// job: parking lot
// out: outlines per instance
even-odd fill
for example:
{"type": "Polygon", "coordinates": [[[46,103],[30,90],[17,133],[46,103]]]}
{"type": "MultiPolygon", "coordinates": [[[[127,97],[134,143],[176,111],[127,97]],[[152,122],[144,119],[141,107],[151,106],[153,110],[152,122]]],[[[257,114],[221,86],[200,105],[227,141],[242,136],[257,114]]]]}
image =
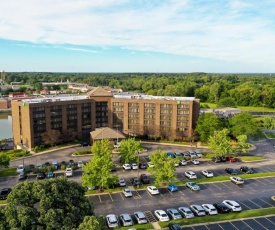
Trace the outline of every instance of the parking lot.
{"type": "Polygon", "coordinates": [[[262,217],[244,220],[239,220],[229,221],[212,224],[189,226],[183,227],[184,230],[229,230],[233,229],[252,230],[268,230],[275,229],[275,216],[269,216],[267,217],[262,217]]]}

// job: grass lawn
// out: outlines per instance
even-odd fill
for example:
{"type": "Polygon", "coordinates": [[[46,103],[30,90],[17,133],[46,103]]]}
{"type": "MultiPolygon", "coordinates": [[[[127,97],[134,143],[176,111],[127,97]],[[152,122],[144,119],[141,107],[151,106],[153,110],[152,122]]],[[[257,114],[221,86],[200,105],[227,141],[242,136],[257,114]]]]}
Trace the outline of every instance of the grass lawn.
{"type": "Polygon", "coordinates": [[[0,200],[0,205],[5,204],[7,204],[7,200],[0,200]]]}
{"type": "MultiPolygon", "coordinates": [[[[183,225],[187,225],[204,223],[213,222],[230,220],[237,219],[253,217],[265,216],[266,215],[275,214],[275,207],[273,207],[271,208],[261,209],[244,211],[240,212],[233,212],[225,214],[220,214],[212,216],[205,216],[197,218],[188,219],[184,218],[184,219],[172,221],[179,224],[183,226],[183,225]]],[[[168,226],[169,222],[159,222],[159,225],[163,228],[168,226]]]]}
{"type": "Polygon", "coordinates": [[[264,135],[268,138],[275,138],[275,133],[271,132],[265,132],[264,135]]]}
{"type": "Polygon", "coordinates": [[[17,175],[16,170],[16,168],[10,168],[2,170],[0,172],[0,177],[17,176],[15,175],[17,175]]]}
{"type": "Polygon", "coordinates": [[[262,156],[242,156],[238,157],[238,158],[245,162],[251,162],[261,160],[265,160],[266,158],[262,156]]]}

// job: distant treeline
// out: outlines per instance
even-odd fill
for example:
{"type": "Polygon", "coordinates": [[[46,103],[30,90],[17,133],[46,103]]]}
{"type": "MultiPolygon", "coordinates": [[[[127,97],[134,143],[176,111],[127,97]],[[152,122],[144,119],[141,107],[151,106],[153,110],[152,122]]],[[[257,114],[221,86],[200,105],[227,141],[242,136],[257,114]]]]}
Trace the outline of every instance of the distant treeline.
{"type": "Polygon", "coordinates": [[[203,102],[207,102],[216,103],[223,106],[260,106],[268,108],[275,108],[275,75],[263,74],[220,74],[198,73],[158,73],[160,74],[152,73],[49,73],[43,72],[41,73],[23,72],[21,73],[7,73],[6,78],[8,83],[13,82],[20,82],[33,85],[43,82],[69,81],[71,82],[86,83],[92,86],[108,86],[114,88],[120,88],[124,91],[133,91],[146,93],[151,95],[164,96],[193,96],[200,99],[203,102]]]}

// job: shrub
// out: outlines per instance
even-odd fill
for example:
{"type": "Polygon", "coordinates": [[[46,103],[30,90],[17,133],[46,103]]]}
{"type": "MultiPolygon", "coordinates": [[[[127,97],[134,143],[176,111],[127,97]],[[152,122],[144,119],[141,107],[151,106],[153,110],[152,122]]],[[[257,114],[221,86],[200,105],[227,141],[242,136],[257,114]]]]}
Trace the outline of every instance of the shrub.
{"type": "Polygon", "coordinates": [[[82,155],[91,154],[91,151],[89,150],[80,150],[76,151],[72,154],[75,155],[82,155]]]}

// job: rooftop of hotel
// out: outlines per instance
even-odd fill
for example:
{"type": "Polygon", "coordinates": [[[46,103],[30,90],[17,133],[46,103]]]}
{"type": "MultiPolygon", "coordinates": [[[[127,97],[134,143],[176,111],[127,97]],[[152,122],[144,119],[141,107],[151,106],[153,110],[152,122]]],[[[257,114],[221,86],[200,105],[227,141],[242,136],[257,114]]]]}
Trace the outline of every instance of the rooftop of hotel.
{"type": "Polygon", "coordinates": [[[66,95],[67,96],[56,96],[54,97],[52,96],[40,98],[28,99],[24,99],[20,101],[23,103],[29,104],[34,103],[40,103],[53,102],[62,101],[66,101],[81,100],[90,98],[87,96],[82,96],[74,95],[70,96],[66,95]]]}
{"type": "Polygon", "coordinates": [[[167,96],[155,96],[142,94],[132,93],[124,93],[122,94],[117,94],[113,95],[114,98],[129,99],[133,99],[150,100],[168,100],[185,101],[191,101],[195,99],[195,97],[185,97],[167,96]]]}

